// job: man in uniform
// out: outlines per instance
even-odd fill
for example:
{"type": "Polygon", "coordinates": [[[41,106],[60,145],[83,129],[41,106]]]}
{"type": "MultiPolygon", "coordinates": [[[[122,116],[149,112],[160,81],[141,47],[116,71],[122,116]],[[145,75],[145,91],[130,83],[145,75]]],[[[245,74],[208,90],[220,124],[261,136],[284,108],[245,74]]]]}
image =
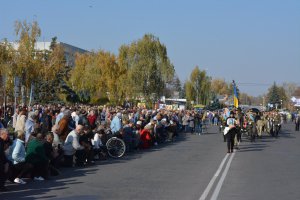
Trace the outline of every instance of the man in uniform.
{"type": "Polygon", "coordinates": [[[227,128],[226,132],[224,129],[224,135],[226,135],[227,141],[227,149],[228,149],[227,153],[233,153],[234,143],[234,139],[237,132],[236,126],[237,124],[237,122],[234,116],[234,112],[232,111],[231,110],[230,115],[226,120],[226,123],[227,127],[225,129],[227,128]]]}
{"type": "Polygon", "coordinates": [[[295,117],[295,131],[299,131],[300,123],[300,112],[296,114],[295,117]]]}
{"type": "Polygon", "coordinates": [[[278,137],[278,134],[281,128],[281,118],[278,112],[276,112],[274,118],[275,133],[275,137],[278,137]]]}

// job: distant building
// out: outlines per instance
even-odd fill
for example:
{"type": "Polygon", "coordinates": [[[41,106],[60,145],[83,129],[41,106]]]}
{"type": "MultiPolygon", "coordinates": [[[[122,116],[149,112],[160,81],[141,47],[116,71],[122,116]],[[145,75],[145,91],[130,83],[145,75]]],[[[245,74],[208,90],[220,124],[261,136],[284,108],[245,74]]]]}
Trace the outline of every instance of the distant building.
{"type": "MultiPolygon", "coordinates": [[[[60,45],[64,48],[66,61],[66,65],[71,66],[75,66],[75,54],[78,53],[87,53],[88,51],[74,46],[66,43],[61,42],[57,42],[58,45],[60,45]]],[[[51,46],[51,42],[36,42],[35,47],[36,50],[39,51],[51,51],[50,46],[51,46]]],[[[12,42],[10,43],[15,50],[18,49],[19,45],[19,44],[15,42],[12,42]]]]}
{"type": "MultiPolygon", "coordinates": [[[[88,53],[89,51],[82,49],[66,43],[60,42],[56,42],[57,45],[61,45],[63,47],[66,61],[66,66],[74,67],[75,65],[75,57],[76,53],[88,53]]],[[[35,49],[37,52],[50,51],[51,51],[50,46],[51,46],[51,42],[36,42],[35,45],[35,49]]],[[[22,89],[20,83],[19,77],[15,77],[15,96],[17,97],[22,93],[22,89]]],[[[10,43],[15,50],[17,50],[19,46],[19,43],[15,42],[10,42],[10,43]]],[[[0,82],[1,84],[4,80],[4,78],[0,77],[0,82]]],[[[24,97],[24,95],[21,96],[24,97]]],[[[24,100],[21,101],[24,102],[24,100]]],[[[1,99],[0,102],[1,104],[1,99]]]]}

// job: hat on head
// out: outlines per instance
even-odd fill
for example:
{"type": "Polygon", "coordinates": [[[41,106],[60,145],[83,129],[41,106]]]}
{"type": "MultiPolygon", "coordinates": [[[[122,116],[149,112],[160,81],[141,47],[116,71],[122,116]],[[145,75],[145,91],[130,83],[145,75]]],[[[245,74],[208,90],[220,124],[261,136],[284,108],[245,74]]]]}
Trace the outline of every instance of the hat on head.
{"type": "Polygon", "coordinates": [[[28,117],[28,118],[33,119],[37,116],[35,112],[29,112],[28,117]]]}
{"type": "Polygon", "coordinates": [[[150,122],[149,124],[147,124],[144,128],[148,130],[152,130],[152,126],[150,122]]]}
{"type": "Polygon", "coordinates": [[[71,116],[71,111],[69,110],[64,110],[63,112],[64,116],[71,116]]]}
{"type": "Polygon", "coordinates": [[[142,121],[137,121],[136,125],[137,124],[138,125],[142,125],[142,121]]]}

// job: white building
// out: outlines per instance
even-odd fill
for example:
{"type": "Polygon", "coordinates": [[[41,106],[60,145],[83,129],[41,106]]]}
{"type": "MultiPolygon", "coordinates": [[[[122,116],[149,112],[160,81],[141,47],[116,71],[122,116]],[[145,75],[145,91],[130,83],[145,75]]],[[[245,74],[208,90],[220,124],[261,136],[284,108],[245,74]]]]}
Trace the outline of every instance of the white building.
{"type": "MultiPolygon", "coordinates": [[[[71,45],[66,43],[61,42],[57,42],[57,44],[61,45],[64,49],[65,53],[66,63],[68,66],[74,66],[75,64],[75,54],[78,53],[87,53],[88,51],[71,45]]],[[[39,51],[50,51],[51,42],[36,42],[35,47],[36,50],[39,51]]],[[[15,42],[12,42],[10,43],[15,50],[17,50],[19,46],[19,44],[15,42]]]]}

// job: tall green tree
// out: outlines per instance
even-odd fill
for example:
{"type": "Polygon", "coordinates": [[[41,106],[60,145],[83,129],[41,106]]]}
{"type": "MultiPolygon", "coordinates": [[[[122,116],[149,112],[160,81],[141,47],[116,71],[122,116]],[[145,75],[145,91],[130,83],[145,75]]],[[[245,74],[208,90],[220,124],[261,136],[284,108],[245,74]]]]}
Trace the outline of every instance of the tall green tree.
{"type": "Polygon", "coordinates": [[[268,91],[267,98],[268,102],[272,104],[279,104],[280,102],[280,92],[278,87],[274,81],[274,84],[270,87],[268,91]]]}
{"type": "Polygon", "coordinates": [[[69,77],[69,73],[72,67],[66,65],[66,61],[65,56],[64,49],[61,45],[56,43],[56,36],[54,41],[53,39],[50,47],[50,51],[45,51],[41,53],[40,52],[41,58],[37,60],[40,60],[40,66],[39,75],[34,82],[36,83],[35,90],[35,100],[42,103],[53,102],[58,101],[60,97],[62,92],[62,88],[66,83],[69,77]]]}
{"type": "Polygon", "coordinates": [[[146,34],[143,38],[137,41],[133,42],[129,45],[123,45],[120,49],[119,57],[122,62],[121,65],[128,69],[128,80],[127,84],[129,89],[134,96],[139,96],[139,94],[145,98],[147,102],[150,102],[162,95],[167,83],[171,81],[174,76],[175,71],[173,66],[170,61],[167,54],[167,50],[166,46],[162,44],[158,38],[150,34],[146,34]]]}
{"type": "Polygon", "coordinates": [[[211,86],[211,78],[207,75],[205,70],[200,70],[198,66],[197,65],[191,73],[190,78],[186,83],[185,88],[186,86],[186,95],[188,100],[196,102],[197,104],[201,104],[208,105],[211,97],[211,92],[210,94],[211,86]]]}

